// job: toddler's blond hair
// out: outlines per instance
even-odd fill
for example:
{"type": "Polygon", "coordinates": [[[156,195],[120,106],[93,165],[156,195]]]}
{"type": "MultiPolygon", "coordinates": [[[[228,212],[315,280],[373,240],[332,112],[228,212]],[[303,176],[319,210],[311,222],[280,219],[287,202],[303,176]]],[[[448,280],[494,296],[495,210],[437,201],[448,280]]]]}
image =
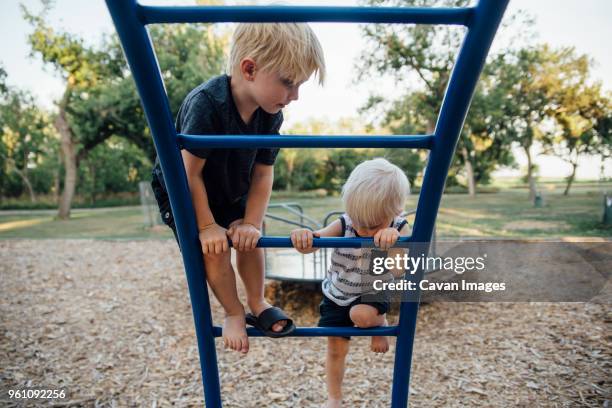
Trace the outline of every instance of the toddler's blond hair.
{"type": "Polygon", "coordinates": [[[356,226],[363,227],[371,227],[379,225],[387,219],[399,215],[403,210],[410,191],[409,181],[404,173],[400,168],[383,158],[376,158],[361,163],[352,171],[342,190],[342,198],[346,212],[356,226]]]}

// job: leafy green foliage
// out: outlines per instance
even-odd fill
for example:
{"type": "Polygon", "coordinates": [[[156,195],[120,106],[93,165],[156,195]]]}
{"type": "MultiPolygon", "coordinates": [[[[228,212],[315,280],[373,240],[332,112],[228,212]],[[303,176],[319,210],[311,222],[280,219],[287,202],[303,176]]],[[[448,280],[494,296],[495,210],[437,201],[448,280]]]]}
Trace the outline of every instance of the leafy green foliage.
{"type": "Polygon", "coordinates": [[[56,169],[57,161],[52,159],[57,147],[57,137],[51,125],[49,116],[40,110],[30,94],[8,87],[5,83],[0,99],[0,196],[18,196],[27,191],[30,195],[31,200],[35,201],[35,191],[44,192],[49,191],[52,179],[52,171],[56,169]],[[32,176],[37,180],[34,186],[32,176]]]}
{"type": "MultiPolygon", "coordinates": [[[[22,7],[24,17],[33,27],[28,38],[33,56],[38,56],[65,80],[65,92],[58,104],[63,122],[56,125],[69,152],[75,151],[74,157],[64,154],[64,161],[71,160],[80,168],[77,180],[87,183],[76,190],[92,197],[99,193],[102,186],[111,192],[126,188],[133,189],[133,184],[120,182],[117,174],[103,170],[93,171],[92,163],[101,163],[106,159],[122,161],[131,153],[139,164],[143,157],[150,168],[155,151],[140,101],[116,35],[107,36],[96,46],[90,45],[77,35],[54,28],[46,19],[51,6],[51,1],[42,1],[43,9],[37,15],[22,7]],[[125,139],[127,143],[106,142],[116,137],[125,139]],[[124,153],[118,153],[116,149],[125,149],[124,153]],[[109,143],[115,147],[109,152],[109,143]],[[139,149],[144,154],[139,154],[135,148],[139,149]]],[[[149,28],[167,92],[172,113],[176,113],[181,102],[190,90],[207,79],[222,72],[227,35],[217,32],[209,25],[168,25],[149,28]]],[[[138,179],[149,179],[148,171],[138,166],[138,179]]],[[[0,87],[4,82],[4,69],[0,73],[0,87]]]]}
{"type": "Polygon", "coordinates": [[[537,51],[542,55],[541,80],[537,85],[548,99],[547,116],[552,119],[554,126],[553,130],[546,133],[544,139],[549,151],[566,161],[572,166],[572,173],[567,177],[566,196],[575,177],[579,157],[587,154],[609,157],[612,149],[612,132],[610,125],[612,118],[612,102],[610,96],[603,93],[600,83],[589,83],[590,62],[586,55],[576,55],[574,48],[565,48],[553,50],[543,46],[537,51]]]}
{"type": "MultiPolygon", "coordinates": [[[[373,25],[364,28],[363,33],[369,45],[362,55],[360,70],[363,78],[390,74],[399,86],[405,86],[408,92],[398,100],[389,102],[382,96],[373,95],[362,111],[367,112],[378,110],[383,112],[382,125],[389,127],[393,133],[432,133],[454,62],[465,32],[456,27],[427,25],[373,25]]],[[[476,92],[457,147],[458,154],[449,173],[448,185],[456,184],[460,169],[469,163],[475,183],[485,184],[489,182],[491,173],[500,166],[514,164],[513,158],[508,147],[510,143],[505,134],[499,131],[499,121],[505,113],[501,108],[505,96],[502,88],[494,78],[500,68],[493,60],[484,71],[476,92]]],[[[470,2],[466,0],[370,0],[366,3],[373,5],[430,7],[434,6],[455,7],[466,7],[470,2]]]]}
{"type": "MultiPolygon", "coordinates": [[[[499,109],[503,114],[497,120],[500,131],[512,142],[518,143],[529,154],[530,147],[537,141],[544,145],[546,152],[554,154],[565,160],[573,166],[572,174],[568,178],[567,193],[575,175],[578,157],[585,154],[609,156],[612,139],[609,126],[612,109],[609,95],[604,94],[599,83],[590,83],[589,73],[590,61],[585,55],[577,55],[573,48],[550,49],[546,44],[523,49],[500,56],[495,61],[496,70],[494,76],[501,94],[499,109]]],[[[527,180],[532,184],[535,166],[528,170],[527,180]]]]}
{"type": "Polygon", "coordinates": [[[110,192],[138,192],[138,182],[148,178],[151,168],[150,162],[142,150],[126,139],[113,136],[95,147],[81,164],[79,174],[79,187],[77,191],[81,196],[88,197],[89,202],[93,204],[101,197],[110,192]]]}

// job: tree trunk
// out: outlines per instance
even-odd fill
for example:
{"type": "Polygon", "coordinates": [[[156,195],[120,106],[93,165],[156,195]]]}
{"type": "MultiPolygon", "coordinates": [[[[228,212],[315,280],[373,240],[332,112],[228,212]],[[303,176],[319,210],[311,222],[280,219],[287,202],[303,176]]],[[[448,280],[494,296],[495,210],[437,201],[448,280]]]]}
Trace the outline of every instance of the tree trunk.
{"type": "Polygon", "coordinates": [[[529,190],[529,200],[532,201],[535,199],[536,193],[536,189],[535,180],[533,174],[533,164],[530,149],[531,145],[527,146],[523,146],[526,154],[528,163],[527,170],[527,175],[529,190]]]}
{"type": "Polygon", "coordinates": [[[564,196],[568,196],[572,184],[575,178],[576,172],[578,166],[578,162],[572,162],[572,171],[571,175],[567,178],[567,182],[566,187],[564,191],[564,196]]]}
{"type": "MultiPolygon", "coordinates": [[[[59,169],[53,171],[53,190],[52,194],[53,200],[54,203],[59,204],[59,194],[60,184],[59,169]]],[[[61,159],[60,157],[60,161],[61,163],[61,159]]]]}
{"type": "Polygon", "coordinates": [[[96,199],[96,169],[94,165],[92,164],[91,163],[89,167],[92,181],[91,184],[91,192],[90,199],[92,207],[95,203],[96,199]]]}
{"type": "Polygon", "coordinates": [[[476,190],[474,173],[473,166],[470,160],[469,154],[466,147],[462,147],[462,155],[464,159],[465,164],[466,176],[468,188],[468,192],[471,197],[474,197],[476,194],[476,190]]]}
{"type": "Polygon", "coordinates": [[[30,181],[27,174],[27,167],[21,170],[15,165],[15,160],[4,155],[1,156],[8,162],[9,171],[14,171],[22,180],[25,185],[29,195],[32,203],[36,203],[36,197],[30,181]]]}
{"type": "Polygon", "coordinates": [[[21,171],[15,167],[14,170],[21,178],[26,187],[27,190],[30,197],[31,202],[34,203],[36,202],[36,197],[30,181],[29,180],[26,170],[21,171]]]}
{"type": "Polygon", "coordinates": [[[76,148],[71,130],[67,121],[65,107],[65,103],[67,95],[60,105],[59,113],[55,121],[55,126],[59,133],[61,138],[61,149],[63,154],[65,170],[64,187],[61,196],[57,215],[59,219],[69,219],[70,216],[71,206],[76,186],[77,170],[77,161],[76,148]]]}

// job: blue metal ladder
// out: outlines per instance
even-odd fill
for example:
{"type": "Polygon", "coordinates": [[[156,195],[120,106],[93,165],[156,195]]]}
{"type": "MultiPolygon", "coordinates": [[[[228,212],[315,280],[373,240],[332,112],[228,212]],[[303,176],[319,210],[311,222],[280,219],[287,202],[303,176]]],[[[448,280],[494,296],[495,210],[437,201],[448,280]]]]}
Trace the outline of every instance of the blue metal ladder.
{"type": "MultiPolygon", "coordinates": [[[[221,336],[221,327],[213,326],[202,255],[194,213],[180,152],[182,148],[297,147],[364,147],[379,148],[383,147],[428,149],[430,153],[421,191],[412,235],[397,243],[419,253],[427,253],[447,174],[478,78],[509,0],[480,0],[477,6],[464,8],[430,8],[262,6],[204,6],[174,7],[144,6],[133,0],[106,0],[134,78],[154,140],[167,186],[178,232],[191,300],[200,358],[206,408],[221,407],[220,387],[214,338],[221,336]],[[434,132],[429,135],[367,136],[217,136],[187,135],[176,133],[165,89],[146,25],[165,23],[217,23],[221,22],[326,22],[432,24],[462,25],[468,29],[450,78],[434,132]]],[[[368,329],[348,328],[297,328],[292,336],[361,336],[384,335],[397,337],[391,407],[396,408],[408,406],[410,369],[419,298],[419,292],[414,298],[401,304],[398,326],[368,329]]],[[[372,239],[352,238],[314,238],[314,247],[363,247],[372,239]]],[[[289,237],[263,237],[258,242],[258,247],[292,247],[289,237]]],[[[258,329],[248,328],[248,336],[262,336],[258,329]]],[[[411,279],[421,280],[423,271],[419,271],[411,279]]]]}

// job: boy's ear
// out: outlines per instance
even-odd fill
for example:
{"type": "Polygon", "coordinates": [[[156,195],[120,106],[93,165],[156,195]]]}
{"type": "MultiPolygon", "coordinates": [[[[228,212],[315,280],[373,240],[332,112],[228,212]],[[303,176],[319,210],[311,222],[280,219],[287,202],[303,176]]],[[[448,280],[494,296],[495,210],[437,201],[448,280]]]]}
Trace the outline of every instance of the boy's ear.
{"type": "Polygon", "coordinates": [[[247,57],[242,60],[240,66],[240,70],[242,75],[244,79],[248,81],[252,81],[254,79],[256,70],[256,64],[254,60],[250,58],[247,57]]]}

